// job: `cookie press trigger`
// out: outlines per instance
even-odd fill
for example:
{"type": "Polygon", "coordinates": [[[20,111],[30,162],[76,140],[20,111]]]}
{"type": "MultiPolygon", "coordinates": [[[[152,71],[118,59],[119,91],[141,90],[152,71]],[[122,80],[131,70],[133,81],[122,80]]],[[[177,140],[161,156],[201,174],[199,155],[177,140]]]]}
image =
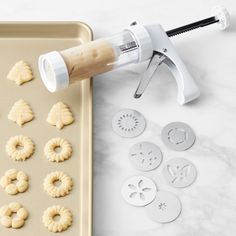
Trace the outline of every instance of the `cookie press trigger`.
{"type": "Polygon", "coordinates": [[[216,23],[219,25],[220,29],[226,29],[229,25],[229,15],[226,9],[222,7],[218,7],[214,9],[214,16],[180,27],[169,31],[165,32],[161,25],[157,24],[154,25],[140,26],[135,23],[132,23],[130,29],[134,34],[134,35],[141,31],[147,31],[150,37],[152,44],[153,50],[153,54],[148,65],[146,70],[143,75],[141,79],[137,89],[134,95],[135,98],[140,98],[147,87],[153,76],[158,67],[163,63],[167,65],[170,70],[175,78],[177,84],[178,90],[178,94],[177,99],[178,103],[182,105],[191,101],[199,97],[200,93],[199,89],[196,83],[191,75],[188,71],[185,65],[179,56],[174,46],[171,42],[169,38],[176,35],[201,27],[216,23]]]}

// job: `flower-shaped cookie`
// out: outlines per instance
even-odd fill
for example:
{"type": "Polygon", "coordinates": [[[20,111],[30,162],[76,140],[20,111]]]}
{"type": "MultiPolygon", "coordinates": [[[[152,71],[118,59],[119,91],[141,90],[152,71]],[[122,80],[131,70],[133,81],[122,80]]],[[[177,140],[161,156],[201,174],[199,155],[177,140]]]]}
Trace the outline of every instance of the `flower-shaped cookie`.
{"type": "Polygon", "coordinates": [[[0,179],[0,184],[5,190],[7,194],[12,195],[16,195],[16,194],[25,192],[28,188],[29,184],[28,183],[28,176],[22,171],[18,171],[15,169],[9,169],[9,170],[5,172],[4,176],[0,179]],[[16,183],[14,182],[15,180],[16,182],[16,183]]]}
{"type": "Polygon", "coordinates": [[[17,229],[17,228],[21,228],[24,225],[25,221],[28,217],[28,212],[20,203],[16,202],[12,202],[11,204],[5,205],[0,208],[0,222],[4,227],[9,228],[11,227],[17,229]],[[17,217],[12,217],[15,212],[16,216],[17,217]]]}

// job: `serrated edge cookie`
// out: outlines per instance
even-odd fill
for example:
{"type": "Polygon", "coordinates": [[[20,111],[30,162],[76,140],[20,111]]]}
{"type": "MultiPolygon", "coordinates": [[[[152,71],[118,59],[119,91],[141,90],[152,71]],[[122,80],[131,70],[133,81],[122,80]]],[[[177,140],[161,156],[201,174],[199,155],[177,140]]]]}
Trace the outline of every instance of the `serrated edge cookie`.
{"type": "Polygon", "coordinates": [[[33,78],[33,73],[31,67],[30,68],[29,64],[22,60],[21,60],[18,62],[12,67],[7,76],[7,80],[8,79],[15,82],[17,85],[21,85],[26,82],[31,81],[33,78]]]}

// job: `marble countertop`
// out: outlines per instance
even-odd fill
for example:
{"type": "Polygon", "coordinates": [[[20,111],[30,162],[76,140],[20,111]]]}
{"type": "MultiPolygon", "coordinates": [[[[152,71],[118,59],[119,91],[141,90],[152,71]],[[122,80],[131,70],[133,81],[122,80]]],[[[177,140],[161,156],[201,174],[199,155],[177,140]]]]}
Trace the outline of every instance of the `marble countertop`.
{"type": "Polygon", "coordinates": [[[111,1],[107,0],[93,1],[69,0],[65,1],[51,0],[32,1],[28,0],[10,0],[1,2],[0,13],[0,20],[79,20],[87,22],[94,30],[95,38],[118,32],[135,20],[140,23],[161,22],[166,30],[196,20],[209,16],[210,9],[215,5],[220,3],[228,8],[232,16],[232,26],[227,32],[221,32],[214,26],[194,31],[188,34],[173,38],[173,42],[182,58],[199,85],[202,93],[200,98],[194,102],[185,106],[179,106],[176,101],[177,90],[175,81],[166,67],[161,67],[142,98],[136,101],[133,97],[140,75],[144,70],[146,65],[131,66],[99,76],[94,80],[94,228],[94,236],[152,236],[156,235],[169,236],[230,236],[236,234],[236,42],[236,2],[232,0],[217,1],[209,0],[190,1],[184,0],[175,1],[167,0],[111,1]],[[131,145],[139,141],[150,141],[156,143],[164,153],[164,162],[173,157],[186,157],[196,165],[198,172],[197,181],[190,187],[183,189],[175,189],[167,185],[161,174],[162,165],[156,170],[144,174],[157,182],[158,189],[171,191],[179,196],[183,205],[183,212],[177,220],[169,224],[160,224],[150,221],[146,215],[143,208],[137,208],[127,205],[121,197],[120,189],[123,182],[127,177],[141,173],[133,168],[128,161],[127,154],[131,145]],[[160,133],[163,126],[171,121],[182,121],[188,123],[195,131],[197,138],[195,145],[187,151],[179,153],[170,150],[161,142],[160,133]],[[111,128],[111,119],[114,113],[123,108],[129,108],[138,110],[144,115],[147,121],[146,131],[140,136],[134,139],[125,139],[114,134],[111,128]]]}

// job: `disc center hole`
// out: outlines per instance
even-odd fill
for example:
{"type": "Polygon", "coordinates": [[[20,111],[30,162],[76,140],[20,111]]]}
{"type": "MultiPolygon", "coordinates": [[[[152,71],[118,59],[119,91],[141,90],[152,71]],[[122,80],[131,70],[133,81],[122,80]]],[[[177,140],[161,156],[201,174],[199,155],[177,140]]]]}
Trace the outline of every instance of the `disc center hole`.
{"type": "Polygon", "coordinates": [[[54,150],[56,153],[60,153],[62,150],[61,146],[56,146],[54,149],[54,150]]]}
{"type": "Polygon", "coordinates": [[[15,178],[13,179],[11,179],[11,183],[14,184],[15,184],[19,181],[15,178]]]}
{"type": "Polygon", "coordinates": [[[54,221],[57,222],[59,221],[61,217],[60,214],[56,214],[53,218],[54,221]]]}
{"type": "Polygon", "coordinates": [[[16,211],[15,213],[14,211],[11,215],[12,220],[13,219],[16,219],[17,217],[16,211]]]}
{"type": "Polygon", "coordinates": [[[20,143],[19,142],[16,146],[16,149],[19,151],[23,149],[25,147],[20,143]]]}
{"type": "Polygon", "coordinates": [[[53,182],[54,186],[59,187],[61,184],[61,180],[57,179],[53,182]]]}

